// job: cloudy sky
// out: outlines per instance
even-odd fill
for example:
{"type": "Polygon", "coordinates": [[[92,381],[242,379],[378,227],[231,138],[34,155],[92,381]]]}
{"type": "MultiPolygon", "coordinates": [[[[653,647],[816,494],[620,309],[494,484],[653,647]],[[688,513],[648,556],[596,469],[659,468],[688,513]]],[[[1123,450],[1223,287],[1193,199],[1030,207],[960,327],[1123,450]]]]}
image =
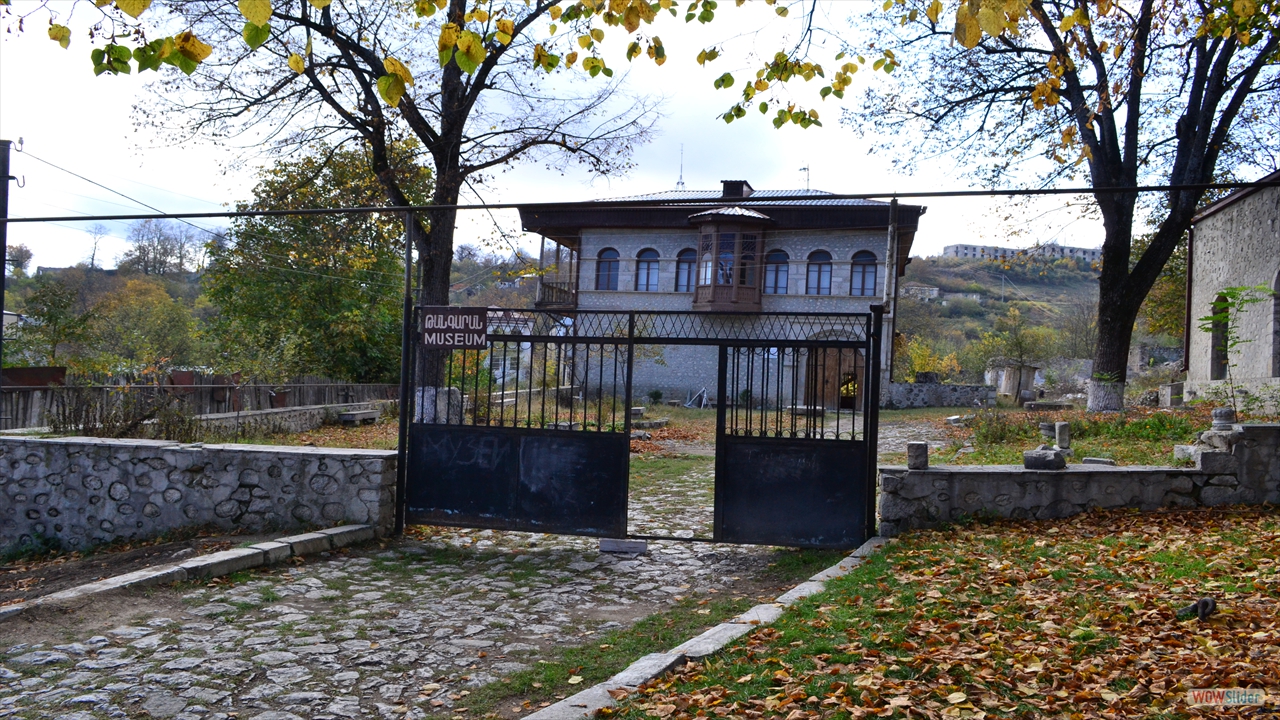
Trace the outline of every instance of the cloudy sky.
{"type": "MultiPolygon", "coordinates": [[[[771,51],[795,25],[783,22],[762,32],[747,32],[772,15],[760,2],[737,10],[724,3],[720,19],[708,26],[670,22],[660,30],[671,59],[661,68],[638,60],[627,79],[633,89],[664,96],[655,139],[636,151],[631,174],[602,180],[572,169],[561,173],[539,165],[517,166],[493,178],[482,197],[489,203],[584,199],[673,189],[680,176],[683,149],[683,179],[688,189],[717,189],[721,179],[747,179],[757,189],[813,188],[842,193],[968,189],[952,163],[941,159],[913,177],[895,173],[885,156],[869,153],[874,140],[860,139],[838,123],[838,102],[813,103],[823,114],[825,127],[774,129],[766,117],[755,115],[727,126],[716,116],[731,104],[737,92],[714,91],[712,83],[722,72],[743,70],[742,57],[754,49],[771,51]],[[727,44],[726,57],[703,68],[692,61],[698,50],[720,40],[727,44]]],[[[169,212],[216,211],[249,195],[253,165],[268,159],[204,143],[175,145],[132,122],[132,107],[153,97],[146,84],[155,74],[94,77],[88,60],[89,41],[78,31],[68,51],[46,38],[42,20],[21,34],[5,33],[0,41],[0,138],[23,141],[23,152],[13,154],[13,171],[25,184],[11,187],[10,214],[15,217],[81,215],[147,211],[143,204],[169,212]]],[[[913,201],[928,205],[912,254],[938,254],[943,246],[962,241],[1026,246],[1029,238],[1009,238],[1001,202],[981,199],[930,199],[913,201]]],[[[33,266],[65,266],[89,259],[94,243],[85,222],[11,225],[9,243],[24,244],[34,252],[33,266]]],[[[1098,229],[1066,212],[1049,213],[1041,238],[1088,246],[1100,244],[1098,229]]],[[[110,267],[126,246],[126,224],[112,221],[97,248],[97,264],[110,267]]],[[[490,214],[476,212],[463,219],[458,242],[484,240],[494,235],[490,214]]],[[[877,3],[846,1],[829,5],[833,22],[854,13],[879,12],[877,3]]],[[[514,211],[498,211],[492,215],[510,234],[519,230],[514,211]]],[[[870,80],[864,72],[855,77],[855,87],[870,80]]],[[[537,239],[526,235],[521,242],[531,248],[537,239]]]]}

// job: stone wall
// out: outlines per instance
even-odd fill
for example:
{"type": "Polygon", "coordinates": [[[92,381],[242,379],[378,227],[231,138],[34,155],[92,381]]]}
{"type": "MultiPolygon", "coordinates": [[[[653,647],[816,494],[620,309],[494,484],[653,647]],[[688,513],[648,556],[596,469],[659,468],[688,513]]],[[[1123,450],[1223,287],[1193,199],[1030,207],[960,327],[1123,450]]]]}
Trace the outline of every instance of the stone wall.
{"type": "Polygon", "coordinates": [[[394,522],[396,453],[392,451],[240,445],[182,445],[165,441],[86,438],[29,439],[0,437],[0,549],[33,542],[36,535],[58,540],[66,548],[81,549],[113,540],[151,537],[184,527],[215,526],[232,532],[321,527],[350,523],[367,523],[386,534],[394,522]]]}
{"type": "Polygon", "coordinates": [[[895,383],[888,383],[886,392],[882,393],[882,407],[894,409],[926,407],[983,407],[996,404],[996,388],[988,385],[959,385],[936,383],[895,383]]]}
{"type": "MultiPolygon", "coordinates": [[[[1194,319],[1210,315],[1215,298],[1227,287],[1260,286],[1280,291],[1280,221],[1280,186],[1235,193],[1236,199],[1195,222],[1190,275],[1191,288],[1189,317],[1194,319]]],[[[1230,357],[1234,381],[1253,390],[1263,383],[1280,381],[1280,296],[1249,305],[1235,322],[1235,329],[1246,343],[1237,347],[1230,357]]],[[[1190,393],[1203,393],[1202,385],[1210,384],[1212,337],[1193,326],[1189,334],[1187,389],[1190,393]]]]}
{"type": "Polygon", "coordinates": [[[318,405],[264,410],[207,414],[195,417],[205,430],[217,433],[246,435],[302,432],[316,429],[327,423],[336,423],[340,414],[346,412],[379,409],[389,401],[326,405],[318,405]]]}
{"type": "Polygon", "coordinates": [[[911,529],[926,528],[967,518],[987,516],[1040,519],[1067,517],[1091,508],[1132,507],[1144,510],[1161,508],[1245,504],[1280,503],[1280,425],[1237,426],[1230,452],[1199,452],[1195,468],[1129,466],[1073,465],[1061,471],[1030,471],[1018,466],[935,466],[921,471],[898,466],[880,467],[879,535],[892,536],[911,529]]]}

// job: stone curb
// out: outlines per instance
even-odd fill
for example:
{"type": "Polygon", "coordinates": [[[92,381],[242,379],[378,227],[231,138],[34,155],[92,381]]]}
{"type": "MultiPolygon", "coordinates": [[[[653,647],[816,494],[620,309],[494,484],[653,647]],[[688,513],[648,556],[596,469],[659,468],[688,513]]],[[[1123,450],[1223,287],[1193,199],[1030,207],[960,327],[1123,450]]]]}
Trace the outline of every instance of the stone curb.
{"type": "Polygon", "coordinates": [[[21,615],[27,608],[55,604],[121,588],[134,587],[147,587],[184,581],[190,579],[206,579],[260,566],[276,564],[294,556],[308,555],[369,540],[375,537],[374,529],[367,525],[347,525],[315,532],[283,537],[242,548],[235,548],[200,556],[183,561],[147,568],[81,585],[37,598],[31,601],[0,607],[0,622],[21,615]]]}
{"type": "Polygon", "coordinates": [[[846,575],[885,544],[891,542],[890,538],[876,537],[869,540],[837,564],[815,575],[777,598],[774,603],[758,605],[730,620],[715,626],[666,653],[656,653],[644,656],[611,678],[527,716],[524,720],[576,720],[593,717],[600,709],[617,706],[611,691],[634,692],[641,684],[660,676],[690,658],[699,658],[716,653],[738,638],[757,628],[770,624],[783,614],[785,608],[803,598],[825,590],[825,581],[846,575]]]}

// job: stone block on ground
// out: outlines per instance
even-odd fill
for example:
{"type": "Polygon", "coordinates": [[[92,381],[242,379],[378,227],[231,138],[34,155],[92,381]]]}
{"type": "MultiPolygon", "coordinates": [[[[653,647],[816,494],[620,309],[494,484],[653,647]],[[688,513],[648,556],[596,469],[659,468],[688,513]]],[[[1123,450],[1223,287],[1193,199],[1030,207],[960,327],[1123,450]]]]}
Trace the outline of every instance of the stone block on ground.
{"type": "Polygon", "coordinates": [[[277,542],[286,543],[292,546],[294,556],[324,552],[333,548],[331,536],[317,532],[278,538],[277,542]]]}
{"type": "Polygon", "coordinates": [[[149,568],[109,578],[101,582],[110,582],[117,587],[148,587],[185,581],[188,576],[187,570],[180,565],[176,564],[149,568]]]}
{"type": "Polygon", "coordinates": [[[927,469],[929,464],[928,453],[928,444],[925,442],[907,442],[907,461],[908,469],[913,470],[923,470],[927,469]]]}
{"type": "Polygon", "coordinates": [[[1081,462],[1088,465],[1116,466],[1116,461],[1110,458],[1084,457],[1081,462]]]}
{"type": "Polygon", "coordinates": [[[670,670],[683,659],[680,654],[672,653],[652,653],[642,657],[604,683],[605,687],[611,689],[622,687],[635,687],[670,670]]]}
{"type": "Polygon", "coordinates": [[[825,584],[820,582],[809,581],[801,583],[777,598],[776,602],[785,605],[790,605],[801,599],[817,593],[822,592],[825,588],[825,584]]]}
{"type": "Polygon", "coordinates": [[[776,604],[760,604],[732,619],[731,622],[755,625],[767,625],[773,622],[783,614],[784,609],[776,604]]]}
{"type": "Polygon", "coordinates": [[[881,547],[891,542],[890,538],[877,536],[868,540],[862,545],[851,553],[850,558],[866,558],[873,554],[881,547]]]}
{"type": "Polygon", "coordinates": [[[864,562],[863,558],[857,557],[846,557],[841,562],[822,571],[810,577],[809,581],[821,582],[843,576],[847,574],[853,569],[864,562]]]}
{"type": "Polygon", "coordinates": [[[1204,472],[1219,474],[1235,474],[1237,470],[1237,460],[1232,454],[1224,452],[1196,451],[1195,456],[1196,468],[1204,472]]]}
{"type": "Polygon", "coordinates": [[[1061,470],[1066,468],[1066,462],[1061,452],[1049,449],[1041,450],[1034,450],[1024,451],[1024,468],[1031,470],[1061,470]]]}
{"type": "Polygon", "coordinates": [[[1196,447],[1195,445],[1174,445],[1173,453],[1175,460],[1193,460],[1196,447]]]}
{"type": "Polygon", "coordinates": [[[262,551],[251,548],[236,548],[198,557],[181,563],[181,567],[187,572],[189,578],[206,578],[224,575],[263,565],[266,557],[262,551]]]}
{"type": "Polygon", "coordinates": [[[683,655],[690,658],[700,658],[718,652],[731,642],[752,630],[754,626],[738,623],[722,623],[672,649],[669,653],[683,655]]]}
{"type": "Polygon", "coordinates": [[[27,603],[17,603],[15,604],[0,607],[0,621],[15,617],[24,612],[27,606],[27,603]]]}
{"type": "Polygon", "coordinates": [[[1055,443],[1059,449],[1065,449],[1070,447],[1070,422],[1060,421],[1055,423],[1054,428],[1054,433],[1055,443]]]}
{"type": "Polygon", "coordinates": [[[593,717],[599,709],[615,705],[615,701],[608,693],[607,683],[602,683],[589,688],[525,717],[525,720],[574,720],[581,718],[593,717]]]}
{"type": "Polygon", "coordinates": [[[645,554],[648,550],[648,546],[647,541],[643,540],[610,538],[601,538],[599,541],[599,552],[622,554],[645,554]]]}
{"type": "Polygon", "coordinates": [[[260,550],[264,553],[264,562],[267,564],[274,564],[285,560],[293,555],[293,547],[288,543],[276,541],[269,541],[252,545],[249,548],[260,550]]]}
{"type": "Polygon", "coordinates": [[[351,411],[340,413],[338,417],[340,422],[344,426],[354,426],[366,424],[373,424],[380,415],[380,410],[371,410],[351,411]]]}
{"type": "Polygon", "coordinates": [[[320,534],[327,535],[331,538],[333,548],[338,548],[375,539],[375,532],[373,527],[368,525],[345,525],[316,531],[320,534]]]}

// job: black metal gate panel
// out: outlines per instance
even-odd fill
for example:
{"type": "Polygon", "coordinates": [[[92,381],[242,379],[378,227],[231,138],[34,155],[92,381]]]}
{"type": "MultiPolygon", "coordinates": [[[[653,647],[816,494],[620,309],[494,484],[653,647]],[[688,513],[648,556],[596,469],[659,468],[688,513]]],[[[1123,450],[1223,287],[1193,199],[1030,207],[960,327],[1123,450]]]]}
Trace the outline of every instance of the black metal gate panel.
{"type": "Polygon", "coordinates": [[[622,537],[626,532],[629,437],[621,433],[571,432],[506,427],[423,425],[412,431],[409,452],[410,467],[432,469],[417,475],[408,488],[408,512],[413,521],[432,524],[613,537],[622,537]]]}
{"type": "MultiPolygon", "coordinates": [[[[879,388],[880,314],[644,312],[580,311],[565,315],[541,311],[489,309],[484,319],[487,333],[481,345],[459,349],[419,345],[427,334],[420,326],[412,346],[403,478],[404,516],[407,522],[626,538],[633,374],[638,346],[696,345],[718,348],[716,466],[714,537],[696,539],[805,547],[852,547],[874,533],[875,427],[879,388]]],[[[417,308],[417,317],[439,309],[417,308]]]]}
{"type": "Polygon", "coordinates": [[[487,337],[483,347],[449,349],[415,346],[411,419],[407,435],[405,514],[407,522],[608,537],[625,537],[629,462],[629,385],[631,350],[625,328],[587,343],[572,335],[573,322],[541,313],[490,310],[487,314],[487,337]]]}
{"type": "Polygon", "coordinates": [[[716,450],[714,539],[724,542],[823,548],[847,548],[864,542],[874,524],[874,510],[866,428],[866,414],[859,420],[845,397],[870,398],[867,388],[875,386],[864,358],[870,344],[852,337],[799,344],[790,343],[764,347],[720,347],[716,450]]]}

